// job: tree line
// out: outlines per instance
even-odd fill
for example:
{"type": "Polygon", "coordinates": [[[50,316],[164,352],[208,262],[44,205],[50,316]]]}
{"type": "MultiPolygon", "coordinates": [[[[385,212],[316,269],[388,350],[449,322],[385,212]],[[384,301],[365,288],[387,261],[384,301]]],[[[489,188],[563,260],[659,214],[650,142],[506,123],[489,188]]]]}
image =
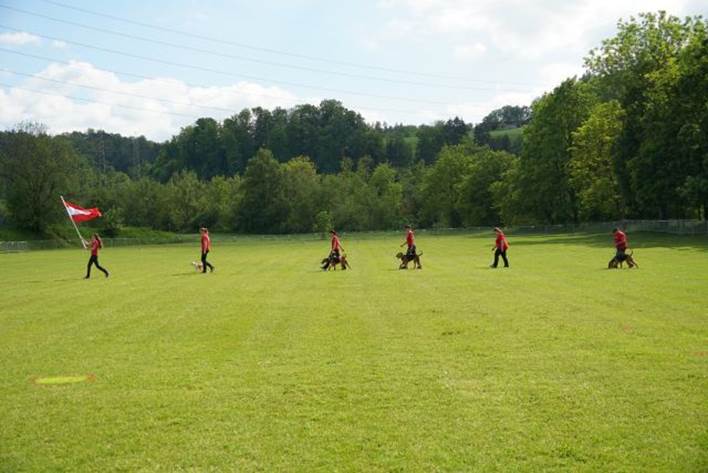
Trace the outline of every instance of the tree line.
{"type": "Polygon", "coordinates": [[[0,134],[0,220],[40,232],[62,217],[56,197],[60,192],[76,201],[109,210],[102,224],[113,233],[125,225],[189,232],[204,224],[218,230],[257,233],[309,232],[333,226],[345,230],[390,229],[408,221],[422,227],[576,222],[628,218],[705,218],[708,201],[708,58],[707,22],[700,17],[677,18],[661,12],[643,14],[618,23],[618,33],[587,54],[583,77],[567,79],[527,107],[504,107],[492,112],[474,127],[458,118],[420,126],[367,124],[362,117],[334,100],[289,109],[247,109],[220,122],[210,118],[200,119],[163,144],[96,131],[49,136],[41,125],[27,124],[0,134]]]}

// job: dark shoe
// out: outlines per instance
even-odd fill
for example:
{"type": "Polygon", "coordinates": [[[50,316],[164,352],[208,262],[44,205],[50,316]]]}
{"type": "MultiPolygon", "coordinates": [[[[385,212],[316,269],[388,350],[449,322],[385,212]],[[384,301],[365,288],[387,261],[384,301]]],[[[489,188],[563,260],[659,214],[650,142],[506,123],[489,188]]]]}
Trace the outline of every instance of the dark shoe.
{"type": "Polygon", "coordinates": [[[109,272],[106,272],[105,275],[106,278],[110,277],[109,276],[109,272]]]}
{"type": "Polygon", "coordinates": [[[90,276],[85,276],[84,279],[90,279],[90,276]]]}

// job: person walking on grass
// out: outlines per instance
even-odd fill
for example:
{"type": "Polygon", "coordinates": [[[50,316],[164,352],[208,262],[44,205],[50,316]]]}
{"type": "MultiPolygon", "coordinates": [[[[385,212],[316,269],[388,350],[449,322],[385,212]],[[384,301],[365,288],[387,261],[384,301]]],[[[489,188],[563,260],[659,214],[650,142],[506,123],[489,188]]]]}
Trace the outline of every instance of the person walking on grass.
{"type": "Polygon", "coordinates": [[[109,272],[104,268],[99,265],[98,258],[98,252],[103,247],[102,241],[98,233],[94,233],[91,239],[90,246],[87,246],[86,249],[91,251],[91,255],[87,267],[87,272],[85,278],[89,280],[92,266],[95,265],[99,270],[103,272],[106,278],[110,277],[109,276],[109,272]]]}
{"type": "Polygon", "coordinates": [[[404,242],[399,247],[407,246],[407,250],[406,255],[410,261],[414,260],[416,253],[415,236],[412,227],[409,225],[405,225],[404,227],[406,230],[406,238],[404,242]]]}
{"type": "Polygon", "coordinates": [[[625,253],[628,245],[626,234],[618,228],[613,229],[614,242],[616,250],[616,254],[614,259],[618,262],[622,262],[627,258],[625,253]]]}
{"type": "Polygon", "coordinates": [[[207,256],[211,248],[211,242],[208,230],[205,226],[200,228],[201,238],[201,254],[202,272],[205,273],[207,272],[207,266],[212,273],[215,267],[207,261],[207,256]]]}
{"type": "Polygon", "coordinates": [[[331,236],[331,248],[329,256],[327,261],[321,269],[326,270],[331,266],[336,264],[340,262],[341,255],[344,251],[336,231],[333,229],[329,232],[331,236]]]}
{"type": "Polygon", "coordinates": [[[509,244],[503,231],[499,228],[495,226],[494,231],[496,233],[496,237],[495,244],[492,249],[495,253],[494,258],[494,262],[489,266],[492,268],[497,268],[498,264],[499,256],[501,256],[504,262],[504,267],[509,267],[509,263],[507,258],[506,253],[509,247],[509,244]]]}

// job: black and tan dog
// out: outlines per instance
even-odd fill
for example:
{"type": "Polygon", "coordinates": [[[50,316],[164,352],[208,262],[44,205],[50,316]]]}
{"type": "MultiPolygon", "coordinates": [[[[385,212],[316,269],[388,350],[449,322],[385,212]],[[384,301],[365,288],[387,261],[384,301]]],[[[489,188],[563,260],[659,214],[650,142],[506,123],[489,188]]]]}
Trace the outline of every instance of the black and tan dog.
{"type": "Polygon", "coordinates": [[[321,267],[324,271],[331,269],[336,270],[337,265],[339,264],[342,270],[351,269],[351,267],[348,262],[345,254],[343,254],[338,257],[332,257],[332,256],[322,259],[321,263],[321,267]]]}
{"type": "Polygon", "coordinates": [[[422,266],[420,262],[420,257],[423,253],[422,252],[414,255],[409,255],[402,252],[398,252],[395,257],[401,261],[398,269],[408,269],[408,264],[412,261],[414,264],[414,269],[422,269],[422,266]]]}
{"type": "Polygon", "coordinates": [[[624,258],[618,258],[617,255],[610,260],[608,264],[608,269],[621,269],[625,260],[627,263],[629,268],[639,268],[638,264],[633,257],[633,250],[628,253],[624,253],[624,258]]]}

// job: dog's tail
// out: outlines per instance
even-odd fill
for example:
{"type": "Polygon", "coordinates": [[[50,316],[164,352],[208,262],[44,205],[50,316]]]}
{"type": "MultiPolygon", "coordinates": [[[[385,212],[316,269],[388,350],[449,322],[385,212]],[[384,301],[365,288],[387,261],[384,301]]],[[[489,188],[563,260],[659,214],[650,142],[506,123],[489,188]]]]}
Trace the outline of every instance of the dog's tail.
{"type": "Polygon", "coordinates": [[[420,256],[419,257],[423,255],[423,252],[420,252],[419,254],[418,252],[416,256],[420,256]]]}

